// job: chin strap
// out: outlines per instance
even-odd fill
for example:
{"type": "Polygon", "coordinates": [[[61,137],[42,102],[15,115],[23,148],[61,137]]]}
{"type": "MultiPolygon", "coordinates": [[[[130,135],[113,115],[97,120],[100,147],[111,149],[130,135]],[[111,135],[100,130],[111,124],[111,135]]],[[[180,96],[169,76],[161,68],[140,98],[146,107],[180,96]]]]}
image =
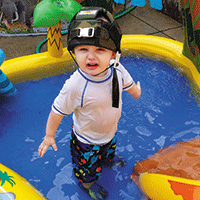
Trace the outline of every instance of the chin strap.
{"type": "Polygon", "coordinates": [[[116,66],[117,68],[119,64],[119,61],[121,54],[118,52],[117,51],[115,61],[113,69],[113,73],[112,86],[112,107],[119,108],[119,86],[117,74],[116,70],[116,66]]]}
{"type": "MultiPolygon", "coordinates": [[[[121,55],[118,51],[116,54],[115,63],[114,63],[103,71],[96,75],[94,76],[97,76],[104,72],[110,68],[113,67],[113,72],[112,87],[112,107],[119,108],[119,86],[117,74],[116,70],[116,66],[117,68],[119,64],[119,60],[121,55]]],[[[74,61],[77,65],[79,68],[78,64],[72,54],[70,50],[69,52],[74,61]]]]}

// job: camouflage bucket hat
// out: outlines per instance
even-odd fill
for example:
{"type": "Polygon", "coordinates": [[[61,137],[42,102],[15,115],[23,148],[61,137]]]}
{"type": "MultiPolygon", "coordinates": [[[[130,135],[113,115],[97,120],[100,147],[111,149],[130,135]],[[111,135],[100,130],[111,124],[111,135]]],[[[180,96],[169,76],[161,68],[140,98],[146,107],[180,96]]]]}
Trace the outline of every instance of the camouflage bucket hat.
{"type": "Polygon", "coordinates": [[[68,49],[69,51],[74,49],[74,47],[81,45],[92,45],[105,48],[111,50],[115,52],[121,52],[120,47],[121,38],[122,36],[121,31],[117,23],[111,14],[103,8],[97,7],[83,7],[75,16],[72,20],[69,25],[68,32],[68,38],[67,43],[68,49]]]}

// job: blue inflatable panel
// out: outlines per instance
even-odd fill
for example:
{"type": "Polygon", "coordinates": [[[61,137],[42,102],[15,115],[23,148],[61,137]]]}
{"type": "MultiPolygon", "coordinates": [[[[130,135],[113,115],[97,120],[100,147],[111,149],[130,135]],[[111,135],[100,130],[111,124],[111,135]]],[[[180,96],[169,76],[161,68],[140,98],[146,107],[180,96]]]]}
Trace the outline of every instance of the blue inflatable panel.
{"type": "MultiPolygon", "coordinates": [[[[0,72],[0,96],[11,96],[15,95],[17,91],[13,84],[10,81],[2,71],[1,69],[0,72]]],[[[2,64],[5,58],[5,54],[3,50],[1,48],[0,51],[0,65],[2,64]]]]}
{"type": "MultiPolygon", "coordinates": [[[[156,9],[161,10],[162,10],[163,6],[162,4],[162,0],[150,0],[150,6],[156,9]]],[[[141,6],[141,7],[145,6],[145,0],[132,0],[132,4],[135,6],[141,6]]],[[[116,3],[125,4],[125,0],[114,0],[116,3]]]]}
{"type": "Polygon", "coordinates": [[[5,54],[3,50],[1,48],[0,51],[0,66],[2,64],[5,58],[5,54]]]}

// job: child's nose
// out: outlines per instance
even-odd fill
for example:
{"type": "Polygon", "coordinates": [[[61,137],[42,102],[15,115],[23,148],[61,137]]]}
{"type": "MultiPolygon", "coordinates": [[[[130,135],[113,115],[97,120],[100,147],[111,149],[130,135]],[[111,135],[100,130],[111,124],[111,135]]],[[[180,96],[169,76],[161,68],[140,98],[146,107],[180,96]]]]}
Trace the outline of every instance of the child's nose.
{"type": "Polygon", "coordinates": [[[88,59],[95,59],[95,53],[93,52],[89,52],[88,55],[88,59]]]}

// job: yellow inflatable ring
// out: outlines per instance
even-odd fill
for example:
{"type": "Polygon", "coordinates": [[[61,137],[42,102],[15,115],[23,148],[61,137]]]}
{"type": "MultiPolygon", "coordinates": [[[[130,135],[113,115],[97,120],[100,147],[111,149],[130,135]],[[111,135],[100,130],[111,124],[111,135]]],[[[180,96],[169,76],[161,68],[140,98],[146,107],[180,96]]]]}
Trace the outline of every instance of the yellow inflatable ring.
{"type": "Polygon", "coordinates": [[[19,200],[47,200],[42,194],[25,179],[15,172],[5,166],[1,164],[0,165],[0,199],[19,200]]]}
{"type": "Polygon", "coordinates": [[[196,200],[200,199],[200,181],[176,177],[165,175],[149,173],[142,173],[139,178],[139,181],[141,189],[150,199],[155,200],[196,200]]]}

